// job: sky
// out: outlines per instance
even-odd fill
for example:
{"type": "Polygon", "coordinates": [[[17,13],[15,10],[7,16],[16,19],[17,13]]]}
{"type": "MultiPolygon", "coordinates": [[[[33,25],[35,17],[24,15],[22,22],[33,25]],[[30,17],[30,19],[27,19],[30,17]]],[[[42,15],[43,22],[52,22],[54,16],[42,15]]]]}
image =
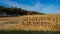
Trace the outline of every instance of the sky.
{"type": "Polygon", "coordinates": [[[39,12],[49,14],[60,14],[60,0],[0,0],[0,6],[13,7],[21,8],[25,10],[27,10],[39,12]]]}

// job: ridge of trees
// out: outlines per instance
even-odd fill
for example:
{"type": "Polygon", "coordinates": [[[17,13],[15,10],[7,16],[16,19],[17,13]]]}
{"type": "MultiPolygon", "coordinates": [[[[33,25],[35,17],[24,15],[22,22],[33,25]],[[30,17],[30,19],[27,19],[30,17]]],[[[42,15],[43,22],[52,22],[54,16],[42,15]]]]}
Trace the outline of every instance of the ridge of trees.
{"type": "Polygon", "coordinates": [[[19,16],[26,15],[34,15],[39,14],[44,15],[46,13],[41,13],[33,11],[24,10],[20,8],[14,7],[16,8],[11,7],[9,8],[2,6],[0,6],[0,15],[8,15],[13,16],[17,16],[21,15],[19,16]]]}

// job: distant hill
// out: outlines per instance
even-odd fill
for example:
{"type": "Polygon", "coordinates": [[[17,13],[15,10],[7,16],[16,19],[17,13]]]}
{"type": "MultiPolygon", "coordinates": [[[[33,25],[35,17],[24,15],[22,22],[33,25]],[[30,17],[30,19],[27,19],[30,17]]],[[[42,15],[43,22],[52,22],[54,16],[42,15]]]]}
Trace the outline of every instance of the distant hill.
{"type": "Polygon", "coordinates": [[[32,15],[39,14],[44,15],[46,13],[41,13],[34,11],[23,10],[23,9],[15,7],[13,7],[15,8],[11,7],[7,8],[9,7],[0,6],[0,16],[17,16],[28,15],[32,15]]]}

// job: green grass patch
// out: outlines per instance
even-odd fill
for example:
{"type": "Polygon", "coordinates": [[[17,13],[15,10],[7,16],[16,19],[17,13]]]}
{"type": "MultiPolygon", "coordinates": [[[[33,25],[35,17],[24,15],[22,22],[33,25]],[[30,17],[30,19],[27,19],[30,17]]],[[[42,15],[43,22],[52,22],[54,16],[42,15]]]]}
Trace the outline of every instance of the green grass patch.
{"type": "Polygon", "coordinates": [[[0,34],[60,34],[60,31],[30,31],[18,30],[0,30],[0,34]]]}

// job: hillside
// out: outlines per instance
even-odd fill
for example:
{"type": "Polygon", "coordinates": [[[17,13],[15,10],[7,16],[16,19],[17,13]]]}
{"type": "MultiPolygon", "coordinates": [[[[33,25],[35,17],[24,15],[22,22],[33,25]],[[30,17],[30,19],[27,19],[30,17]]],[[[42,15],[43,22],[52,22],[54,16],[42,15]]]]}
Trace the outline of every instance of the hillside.
{"type": "Polygon", "coordinates": [[[38,14],[43,15],[45,13],[41,13],[34,11],[23,10],[23,9],[15,7],[8,7],[0,6],[0,16],[18,16],[27,15],[31,15],[38,14]]]}
{"type": "Polygon", "coordinates": [[[59,14],[55,15],[29,15],[17,17],[7,17],[3,18],[5,17],[0,18],[0,30],[32,30],[35,31],[33,30],[41,31],[39,30],[48,31],[60,31],[60,14],[58,15],[59,14]]]}

